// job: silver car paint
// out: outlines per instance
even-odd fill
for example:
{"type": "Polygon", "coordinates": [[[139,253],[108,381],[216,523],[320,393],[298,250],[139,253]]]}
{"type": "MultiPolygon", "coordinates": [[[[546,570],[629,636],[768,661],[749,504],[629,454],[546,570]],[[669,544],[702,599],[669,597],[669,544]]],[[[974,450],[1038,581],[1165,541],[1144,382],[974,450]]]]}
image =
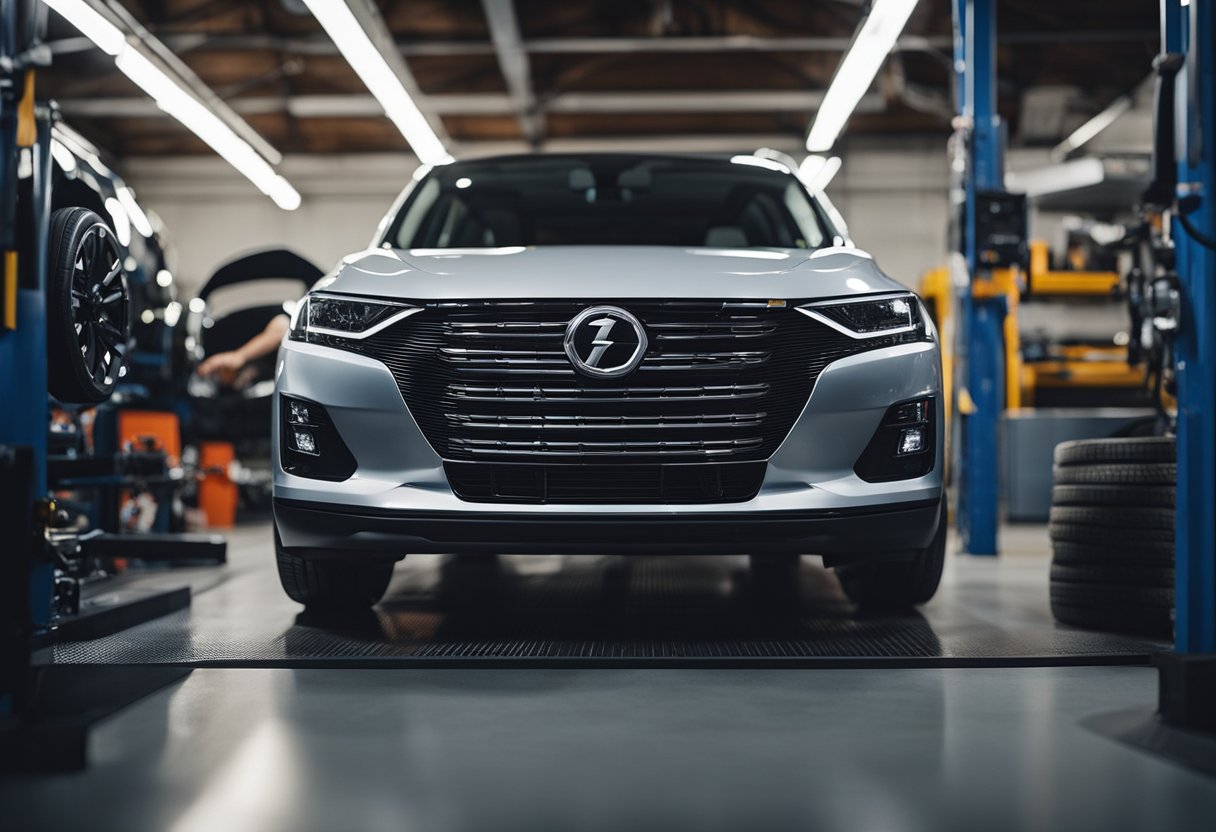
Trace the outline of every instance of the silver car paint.
{"type": "Polygon", "coordinates": [[[346,257],[334,273],[317,284],[327,292],[416,300],[589,298],[618,300],[656,298],[821,299],[894,291],[906,288],[881,272],[870,256],[853,248],[831,248],[816,250],[679,248],[655,246],[551,246],[474,249],[410,250],[372,249],[346,257]]]}
{"type": "MultiPolygon", "coordinates": [[[[648,247],[553,247],[533,249],[421,252],[372,250],[347,258],[335,274],[318,284],[328,292],[416,300],[587,298],[589,303],[613,299],[627,308],[629,298],[819,299],[893,291],[903,287],[880,271],[869,256],[851,249],[826,249],[818,252],[742,251],[648,247]]],[[[461,501],[447,484],[440,459],[414,422],[387,367],[373,359],[329,347],[287,340],[280,354],[276,378],[279,391],[323,403],[359,463],[358,472],[347,482],[333,483],[287,475],[275,460],[275,496],[342,506],[440,511],[681,514],[722,512],[723,505],[491,505],[461,501]]],[[[804,409],[787,438],[771,458],[764,485],[753,500],[729,505],[732,511],[858,508],[938,498],[942,487],[942,418],[938,417],[937,466],[925,477],[886,483],[867,483],[852,470],[887,408],[896,401],[941,393],[940,353],[936,343],[914,343],[870,351],[834,362],[822,372],[804,409]]]]}

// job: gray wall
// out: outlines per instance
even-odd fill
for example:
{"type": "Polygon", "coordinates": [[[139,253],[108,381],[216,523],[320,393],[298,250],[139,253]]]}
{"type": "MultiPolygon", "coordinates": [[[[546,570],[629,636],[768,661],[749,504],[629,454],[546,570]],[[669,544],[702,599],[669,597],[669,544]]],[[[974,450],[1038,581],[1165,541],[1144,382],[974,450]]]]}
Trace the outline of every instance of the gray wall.
{"type": "MultiPolygon", "coordinates": [[[[288,158],[282,171],[303,195],[303,206],[293,213],[280,210],[217,157],[127,159],[122,170],[142,201],[162,218],[174,242],[176,277],[184,295],[197,288],[218,265],[245,251],[268,246],[288,246],[327,270],[345,253],[363,248],[370,241],[377,223],[412,173],[414,163],[410,156],[352,156],[288,158]]],[[[856,142],[846,150],[844,166],[827,191],[846,218],[856,244],[872,252],[886,272],[913,287],[923,271],[944,261],[947,229],[947,162],[944,138],[856,142]]]]}
{"type": "Polygon", "coordinates": [[[826,191],[848,221],[852,238],[858,246],[872,253],[882,270],[915,289],[924,270],[945,263],[948,238],[949,197],[949,168],[945,139],[920,138],[852,143],[843,156],[844,165],[826,191]]]}

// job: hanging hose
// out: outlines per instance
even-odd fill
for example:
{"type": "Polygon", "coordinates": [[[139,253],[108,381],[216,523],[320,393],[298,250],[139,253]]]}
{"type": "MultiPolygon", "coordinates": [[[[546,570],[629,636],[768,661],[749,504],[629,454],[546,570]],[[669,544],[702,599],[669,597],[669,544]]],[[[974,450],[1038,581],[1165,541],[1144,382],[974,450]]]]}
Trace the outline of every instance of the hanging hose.
{"type": "Polygon", "coordinates": [[[1192,238],[1202,246],[1211,250],[1216,250],[1216,240],[1208,236],[1194,226],[1184,214],[1178,212],[1177,218],[1190,237],[1192,238]]]}

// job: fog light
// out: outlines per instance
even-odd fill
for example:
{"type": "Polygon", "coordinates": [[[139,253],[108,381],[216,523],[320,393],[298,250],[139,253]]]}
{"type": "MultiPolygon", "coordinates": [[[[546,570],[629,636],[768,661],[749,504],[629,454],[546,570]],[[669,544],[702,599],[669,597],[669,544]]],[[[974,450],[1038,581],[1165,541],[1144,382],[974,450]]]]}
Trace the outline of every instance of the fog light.
{"type": "Polygon", "coordinates": [[[898,454],[903,455],[917,453],[924,450],[924,427],[917,427],[908,428],[903,430],[900,438],[898,454]]]}
{"type": "Polygon", "coordinates": [[[896,403],[888,408],[873,436],[853,467],[858,477],[867,482],[887,482],[921,477],[933,470],[937,458],[935,403],[933,396],[896,403]]]}
{"type": "Polygon", "coordinates": [[[312,432],[295,429],[293,434],[295,449],[303,453],[314,455],[319,455],[315,439],[312,432]]]}
{"type": "Polygon", "coordinates": [[[297,401],[289,401],[289,417],[288,421],[292,424],[305,425],[310,424],[310,416],[308,407],[305,403],[297,401]]]}
{"type": "Polygon", "coordinates": [[[900,405],[891,409],[886,420],[886,424],[897,424],[920,423],[926,421],[927,400],[919,400],[900,405]]]}

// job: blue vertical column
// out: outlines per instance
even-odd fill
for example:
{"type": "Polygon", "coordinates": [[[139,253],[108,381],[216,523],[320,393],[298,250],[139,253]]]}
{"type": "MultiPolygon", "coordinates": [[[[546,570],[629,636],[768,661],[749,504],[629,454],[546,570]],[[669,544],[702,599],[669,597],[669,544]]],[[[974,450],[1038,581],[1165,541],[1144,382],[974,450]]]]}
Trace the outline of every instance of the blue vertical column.
{"type": "Polygon", "coordinates": [[[1184,94],[1179,101],[1179,134],[1178,185],[1179,211],[1196,236],[1176,217],[1172,229],[1176,245],[1177,269],[1181,287],[1181,317],[1176,347],[1178,398],[1177,448],[1178,464],[1176,539],[1176,648],[1179,653],[1216,653],[1216,252],[1210,247],[1216,238],[1216,82],[1216,15],[1211,2],[1193,2],[1186,8],[1177,0],[1163,0],[1163,36],[1168,51],[1186,51],[1186,61],[1180,79],[1184,94]]]}
{"type": "MultiPolygon", "coordinates": [[[[46,452],[48,427],[46,346],[45,261],[47,248],[50,162],[48,128],[39,129],[37,142],[30,148],[17,148],[17,105],[24,87],[24,71],[8,69],[13,86],[0,96],[0,199],[7,203],[0,206],[6,223],[12,222],[14,205],[8,201],[15,192],[19,153],[29,153],[28,175],[34,178],[26,192],[34,197],[22,204],[22,210],[36,214],[32,227],[38,238],[23,249],[25,259],[17,262],[18,279],[15,329],[0,327],[0,389],[6,397],[0,411],[0,444],[32,447],[34,455],[33,494],[46,494],[46,452]]],[[[33,625],[41,628],[49,623],[54,571],[49,563],[33,564],[30,591],[33,625]]],[[[16,2],[1,2],[0,7],[0,55],[9,60],[29,45],[21,43],[16,2]]],[[[6,536],[0,545],[12,546],[22,539],[16,530],[2,530],[6,536]]],[[[5,232],[0,248],[7,251],[18,248],[20,242],[5,232]]]]}
{"type": "Polygon", "coordinates": [[[955,383],[964,385],[969,401],[960,411],[958,442],[962,444],[958,472],[958,523],[965,551],[977,555],[997,555],[998,491],[998,426],[1004,406],[1004,350],[1003,345],[1004,299],[979,295],[971,289],[977,281],[987,277],[977,260],[976,221],[976,199],[978,192],[1003,189],[1002,129],[996,109],[996,0],[955,0],[955,54],[958,108],[968,126],[968,165],[964,176],[965,216],[963,223],[964,250],[970,280],[959,299],[959,364],[955,383]]]}

